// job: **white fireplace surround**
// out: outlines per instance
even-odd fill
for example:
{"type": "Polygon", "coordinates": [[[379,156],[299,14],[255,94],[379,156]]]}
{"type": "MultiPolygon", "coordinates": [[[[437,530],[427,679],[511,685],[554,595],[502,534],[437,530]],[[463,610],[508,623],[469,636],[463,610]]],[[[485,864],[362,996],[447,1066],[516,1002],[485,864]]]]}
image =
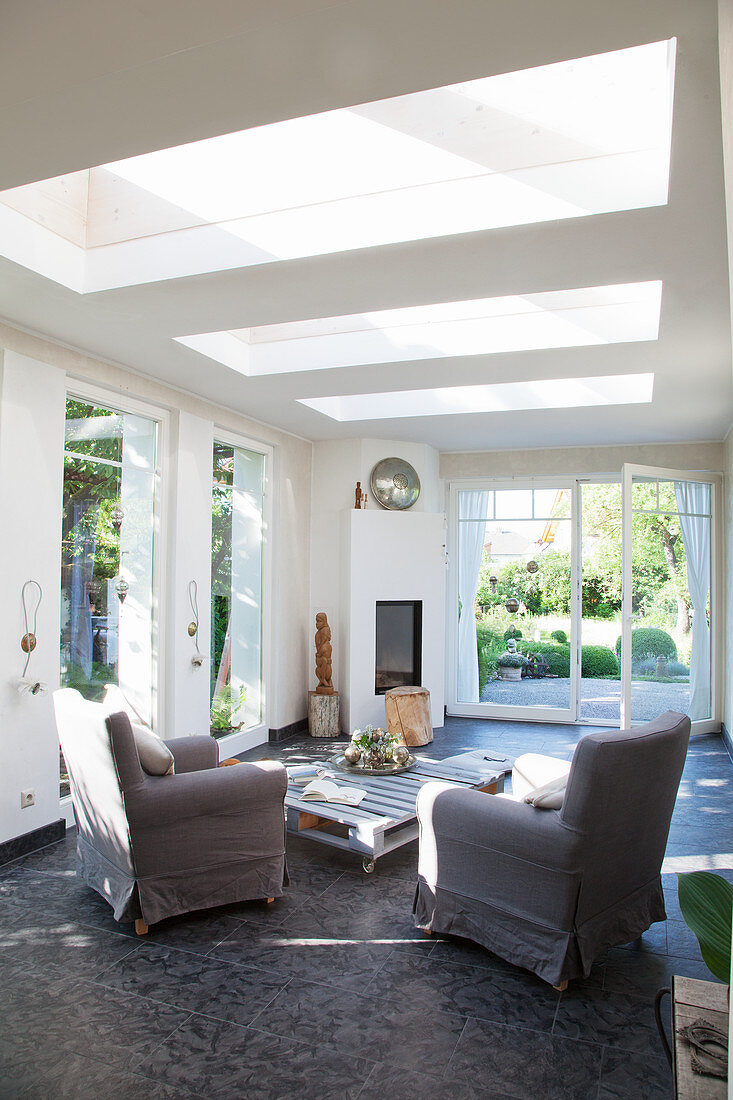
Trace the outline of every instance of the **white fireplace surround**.
{"type": "Polygon", "coordinates": [[[384,696],[375,693],[376,603],[380,600],[422,600],[422,685],[430,691],[432,723],[435,728],[444,724],[445,669],[445,516],[441,513],[352,510],[345,512],[343,571],[341,582],[344,635],[347,640],[341,689],[341,726],[345,733],[370,723],[376,727],[385,725],[384,696]]]}

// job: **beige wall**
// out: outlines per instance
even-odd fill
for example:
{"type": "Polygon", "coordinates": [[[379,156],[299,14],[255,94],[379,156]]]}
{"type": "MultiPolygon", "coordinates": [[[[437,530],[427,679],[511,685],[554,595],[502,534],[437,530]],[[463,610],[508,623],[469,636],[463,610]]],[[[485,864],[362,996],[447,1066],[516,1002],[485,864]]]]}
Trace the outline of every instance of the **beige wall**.
{"type": "MultiPolygon", "coordinates": [[[[304,718],[306,711],[305,688],[309,658],[309,642],[306,629],[309,607],[309,549],[311,490],[311,443],[143,376],[0,324],[0,346],[66,373],[67,378],[86,381],[109,389],[111,401],[116,393],[170,409],[173,421],[182,412],[213,422],[216,426],[273,446],[275,454],[274,547],[273,574],[272,655],[273,659],[269,713],[269,727],[279,728],[304,718]]],[[[184,485],[179,495],[179,507],[186,504],[184,485]]]]}
{"type": "Polygon", "coordinates": [[[625,462],[695,471],[721,471],[723,461],[723,443],[703,442],[591,447],[583,447],[461,453],[442,453],[440,460],[440,476],[444,479],[468,477],[582,475],[596,475],[618,473],[625,462]]]}

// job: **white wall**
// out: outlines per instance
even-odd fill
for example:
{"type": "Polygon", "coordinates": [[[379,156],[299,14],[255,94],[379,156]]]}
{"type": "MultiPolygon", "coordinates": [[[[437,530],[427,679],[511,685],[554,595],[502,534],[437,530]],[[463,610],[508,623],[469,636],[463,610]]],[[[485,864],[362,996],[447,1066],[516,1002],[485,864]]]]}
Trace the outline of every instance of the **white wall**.
{"type": "Polygon", "coordinates": [[[345,558],[350,562],[343,599],[349,609],[348,655],[341,700],[342,730],[349,732],[368,723],[378,727],[385,724],[384,696],[375,694],[375,650],[376,638],[375,605],[378,600],[422,600],[422,684],[430,691],[432,725],[441,728],[444,722],[445,654],[445,531],[443,514],[368,510],[348,512],[345,517],[348,534],[345,558]]]}
{"type": "MultiPolygon", "coordinates": [[[[0,514],[3,518],[4,537],[0,541],[0,575],[2,579],[3,609],[0,637],[0,776],[0,843],[56,821],[60,817],[58,791],[58,747],[50,693],[59,683],[60,548],[62,506],[62,457],[64,438],[65,384],[63,373],[29,358],[5,350],[0,374],[0,514]],[[33,697],[19,696],[15,684],[22,671],[25,658],[19,643],[25,631],[20,590],[28,578],[38,581],[44,591],[37,624],[37,647],[31,657],[29,676],[46,682],[50,692],[33,697]],[[35,806],[20,809],[20,790],[34,788],[35,806]]],[[[28,592],[30,607],[35,605],[34,593],[28,592]]]]}
{"type": "Polygon", "coordinates": [[[438,495],[438,474],[439,454],[433,447],[422,444],[375,439],[363,439],[359,441],[361,449],[360,464],[360,477],[362,488],[368,495],[368,508],[382,509],[371,493],[370,480],[371,471],[378,462],[387,457],[396,457],[408,462],[415,468],[421,483],[421,491],[417,502],[410,508],[409,512],[435,512],[440,510],[438,495]]]}
{"type": "Polygon", "coordinates": [[[349,527],[344,518],[354,508],[356,483],[360,480],[362,489],[368,495],[367,512],[385,512],[373,498],[370,486],[371,470],[377,462],[386,457],[399,457],[413,464],[421,483],[421,495],[409,513],[442,511],[442,497],[438,476],[439,453],[428,445],[373,439],[317,442],[313,444],[310,576],[310,615],[306,637],[308,660],[309,687],[316,687],[314,637],[316,612],[326,612],[332,633],[334,686],[337,691],[344,689],[349,631],[349,606],[342,596],[348,593],[348,549],[349,527]]]}
{"type": "Polygon", "coordinates": [[[170,579],[167,649],[171,656],[167,666],[167,721],[166,736],[178,737],[209,732],[209,660],[197,669],[190,662],[197,649],[187,631],[193,617],[189,596],[189,583],[196,580],[199,617],[199,648],[208,658],[210,654],[211,499],[213,423],[182,410],[171,428],[169,452],[170,483],[169,510],[171,533],[168,575],[170,579]]]}
{"type": "MultiPolygon", "coordinates": [[[[311,444],[179,391],[0,324],[0,349],[4,349],[0,413],[0,502],[8,536],[0,547],[0,570],[6,602],[0,646],[7,677],[22,671],[20,588],[29,575],[38,578],[44,590],[38,649],[33,659],[34,674],[54,687],[58,682],[59,650],[60,552],[65,398],[67,386],[83,381],[101,388],[111,405],[131,398],[169,412],[165,549],[161,561],[164,615],[161,623],[162,733],[179,736],[208,729],[208,667],[193,671],[189,661],[194,648],[186,629],[191,617],[187,583],[198,580],[202,651],[208,654],[211,438],[218,428],[273,447],[273,597],[270,627],[271,659],[267,724],[275,730],[305,718],[310,652],[304,627],[309,615],[311,444]]],[[[0,680],[0,773],[4,777],[0,797],[0,843],[58,819],[58,747],[49,697],[22,700],[0,680]],[[35,787],[37,807],[20,811],[20,788],[35,787]]]]}

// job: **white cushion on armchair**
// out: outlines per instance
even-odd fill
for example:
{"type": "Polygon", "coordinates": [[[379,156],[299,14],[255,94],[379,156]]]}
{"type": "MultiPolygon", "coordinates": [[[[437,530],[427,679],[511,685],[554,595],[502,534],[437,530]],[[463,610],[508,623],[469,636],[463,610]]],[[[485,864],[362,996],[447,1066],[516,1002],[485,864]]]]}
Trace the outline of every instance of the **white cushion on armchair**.
{"type": "Polygon", "coordinates": [[[541,809],[560,809],[563,803],[566,783],[571,766],[570,762],[539,754],[528,753],[518,757],[515,761],[512,772],[512,796],[515,801],[523,801],[541,809]]]}

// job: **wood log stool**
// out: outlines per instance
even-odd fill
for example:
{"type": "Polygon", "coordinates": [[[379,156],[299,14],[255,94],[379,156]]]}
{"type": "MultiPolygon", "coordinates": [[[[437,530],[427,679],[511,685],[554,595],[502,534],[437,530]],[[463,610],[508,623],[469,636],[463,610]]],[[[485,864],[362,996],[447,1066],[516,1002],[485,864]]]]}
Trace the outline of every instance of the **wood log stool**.
{"type": "Polygon", "coordinates": [[[319,694],[315,691],[308,691],[308,726],[310,737],[338,737],[340,733],[340,707],[338,691],[330,694],[319,694]]]}
{"type": "Polygon", "coordinates": [[[408,747],[425,745],[433,740],[430,706],[430,693],[426,688],[415,686],[403,686],[385,691],[385,713],[388,732],[402,739],[408,747]]]}

